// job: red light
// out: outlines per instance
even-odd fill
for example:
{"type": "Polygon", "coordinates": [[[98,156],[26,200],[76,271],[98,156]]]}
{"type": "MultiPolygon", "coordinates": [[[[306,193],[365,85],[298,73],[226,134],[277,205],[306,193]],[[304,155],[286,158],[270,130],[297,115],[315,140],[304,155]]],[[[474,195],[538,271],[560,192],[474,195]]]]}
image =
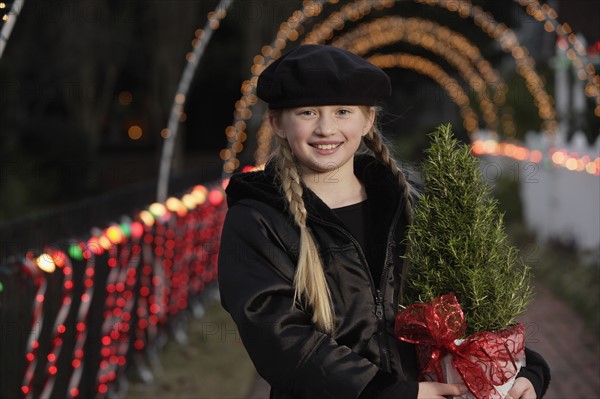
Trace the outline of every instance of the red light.
{"type": "Polygon", "coordinates": [[[101,354],[103,357],[107,357],[110,356],[110,348],[102,348],[101,350],[101,354]]]}
{"type": "Polygon", "coordinates": [[[106,393],[108,389],[107,390],[107,385],[105,384],[100,384],[98,387],[98,392],[101,393],[106,393]]]}
{"type": "Polygon", "coordinates": [[[115,267],[117,264],[117,260],[114,258],[110,258],[107,262],[108,266],[111,267],[115,267]]]}
{"type": "MultiPolygon", "coordinates": [[[[65,259],[66,255],[63,252],[59,251],[54,251],[51,255],[55,265],[61,268],[65,265],[65,259]]],[[[67,273],[66,270],[65,273],[67,273]]]]}
{"type": "Polygon", "coordinates": [[[137,221],[132,223],[130,227],[132,236],[133,238],[138,239],[142,236],[144,232],[144,228],[142,224],[137,221]]]}
{"type": "Polygon", "coordinates": [[[94,237],[87,241],[87,247],[89,251],[96,255],[100,255],[104,252],[104,248],[102,246],[100,242],[100,238],[94,237]]]}
{"type": "Polygon", "coordinates": [[[53,375],[57,373],[57,368],[56,366],[52,366],[48,368],[48,373],[51,375],[53,375]]]}
{"type": "Polygon", "coordinates": [[[77,368],[80,367],[81,363],[82,362],[78,359],[74,359],[72,362],[72,364],[73,368],[77,368]]]}
{"type": "Polygon", "coordinates": [[[59,325],[57,328],[58,333],[62,334],[63,333],[67,330],[66,329],[65,325],[59,325]]]}
{"type": "Polygon", "coordinates": [[[111,341],[111,338],[108,336],[104,336],[101,341],[102,341],[102,344],[106,346],[110,345],[111,341]]]}
{"type": "Polygon", "coordinates": [[[148,327],[148,323],[147,321],[142,319],[143,320],[139,320],[138,323],[139,328],[144,329],[146,329],[148,327]]]}
{"type": "Polygon", "coordinates": [[[32,362],[35,358],[36,357],[32,354],[34,353],[27,353],[26,357],[27,361],[32,362]]]}
{"type": "Polygon", "coordinates": [[[56,358],[55,354],[51,353],[49,354],[48,354],[47,358],[49,362],[53,362],[57,359],[56,358]]]}
{"type": "Polygon", "coordinates": [[[39,346],[39,341],[36,340],[32,342],[32,349],[37,349],[39,346]]]}
{"type": "MultiPolygon", "coordinates": [[[[85,331],[86,327],[86,324],[82,322],[79,322],[76,327],[77,331],[80,332],[81,332],[85,331]]],[[[76,356],[79,357],[81,356],[76,356]]]]}
{"type": "MultiPolygon", "coordinates": [[[[83,294],[82,294],[81,298],[82,302],[87,302],[91,299],[90,298],[89,294],[85,293],[83,294]]],[[[86,287],[87,285],[87,280],[86,282],[86,287]]]]}
{"type": "Polygon", "coordinates": [[[24,394],[28,394],[30,390],[30,388],[26,386],[22,386],[21,389],[24,394]]]}
{"type": "Polygon", "coordinates": [[[139,339],[134,342],[134,346],[136,350],[141,350],[143,349],[145,345],[143,341],[139,339]]]}
{"type": "MultiPolygon", "coordinates": [[[[79,395],[79,391],[78,388],[74,387],[72,389],[71,387],[70,393],[72,397],[77,397],[79,395]]],[[[77,367],[79,367],[78,365],[77,367]]]]}
{"type": "Polygon", "coordinates": [[[73,288],[73,282],[71,281],[66,281],[64,284],[65,289],[69,290],[73,288]]]}
{"type": "Polygon", "coordinates": [[[82,358],[84,354],[83,349],[77,349],[76,351],[75,349],[74,356],[79,359],[82,358]]]}
{"type": "Polygon", "coordinates": [[[160,306],[156,304],[154,304],[150,306],[150,312],[154,314],[156,314],[160,312],[160,306]]]}
{"type": "Polygon", "coordinates": [[[44,302],[44,295],[38,294],[36,297],[36,301],[42,303],[40,302],[44,302]]]}
{"type": "Polygon", "coordinates": [[[223,193],[219,190],[214,189],[210,191],[209,196],[209,202],[214,206],[220,205],[223,200],[223,193]]]}

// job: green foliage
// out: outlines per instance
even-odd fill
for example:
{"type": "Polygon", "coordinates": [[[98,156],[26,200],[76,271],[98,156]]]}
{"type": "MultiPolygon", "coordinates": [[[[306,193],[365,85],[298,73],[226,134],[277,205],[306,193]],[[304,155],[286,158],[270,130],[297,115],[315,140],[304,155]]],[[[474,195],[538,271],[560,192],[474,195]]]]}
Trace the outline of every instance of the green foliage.
{"type": "Polygon", "coordinates": [[[481,175],[478,159],[472,156],[468,145],[460,145],[453,136],[450,125],[442,125],[431,135],[432,145],[427,149],[423,169],[424,192],[415,211],[415,219],[408,232],[408,249],[406,258],[410,266],[405,274],[406,288],[405,303],[427,302],[441,295],[451,292],[455,293],[466,316],[468,334],[480,331],[496,331],[508,327],[526,308],[531,298],[530,279],[530,269],[522,261],[515,247],[510,245],[504,230],[502,215],[497,208],[497,200],[490,197],[490,188],[481,175]]]}

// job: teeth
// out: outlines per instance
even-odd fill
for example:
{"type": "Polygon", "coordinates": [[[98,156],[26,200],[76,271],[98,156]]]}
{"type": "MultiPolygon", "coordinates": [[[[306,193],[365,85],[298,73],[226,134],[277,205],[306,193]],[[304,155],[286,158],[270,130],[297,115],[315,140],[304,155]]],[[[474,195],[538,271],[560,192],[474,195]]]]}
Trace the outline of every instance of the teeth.
{"type": "Polygon", "coordinates": [[[338,144],[331,144],[325,145],[315,144],[314,146],[319,149],[326,150],[328,150],[336,148],[340,145],[338,144]]]}

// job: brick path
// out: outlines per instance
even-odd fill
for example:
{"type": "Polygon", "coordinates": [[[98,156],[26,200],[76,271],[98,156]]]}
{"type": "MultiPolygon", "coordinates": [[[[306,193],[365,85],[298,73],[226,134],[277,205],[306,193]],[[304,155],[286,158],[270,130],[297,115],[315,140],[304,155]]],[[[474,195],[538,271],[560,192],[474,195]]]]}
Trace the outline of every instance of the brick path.
{"type": "MultiPolygon", "coordinates": [[[[554,296],[545,286],[537,285],[535,299],[521,320],[525,325],[526,345],[542,354],[549,364],[552,374],[552,381],[544,399],[600,399],[600,339],[596,337],[586,329],[582,320],[574,311],[554,296]]],[[[256,382],[247,399],[265,399],[269,397],[269,385],[258,376],[256,382]]]]}

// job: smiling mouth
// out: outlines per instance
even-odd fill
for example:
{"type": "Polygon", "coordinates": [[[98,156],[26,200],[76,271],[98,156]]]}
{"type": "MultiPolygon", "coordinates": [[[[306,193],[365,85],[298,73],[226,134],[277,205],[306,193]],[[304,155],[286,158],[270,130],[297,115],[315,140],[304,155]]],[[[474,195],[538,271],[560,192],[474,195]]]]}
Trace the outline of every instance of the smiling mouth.
{"type": "Polygon", "coordinates": [[[312,146],[318,149],[323,150],[329,150],[334,149],[340,146],[342,144],[340,143],[336,144],[309,144],[312,146]]]}

